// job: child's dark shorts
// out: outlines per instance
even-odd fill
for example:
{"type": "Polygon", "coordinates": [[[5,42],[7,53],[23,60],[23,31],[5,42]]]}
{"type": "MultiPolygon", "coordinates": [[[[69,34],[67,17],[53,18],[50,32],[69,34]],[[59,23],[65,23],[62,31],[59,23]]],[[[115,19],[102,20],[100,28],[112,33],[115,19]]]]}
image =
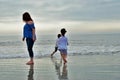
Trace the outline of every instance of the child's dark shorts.
{"type": "Polygon", "coordinates": [[[67,56],[67,49],[59,49],[60,53],[62,54],[66,54],[67,56]]]}

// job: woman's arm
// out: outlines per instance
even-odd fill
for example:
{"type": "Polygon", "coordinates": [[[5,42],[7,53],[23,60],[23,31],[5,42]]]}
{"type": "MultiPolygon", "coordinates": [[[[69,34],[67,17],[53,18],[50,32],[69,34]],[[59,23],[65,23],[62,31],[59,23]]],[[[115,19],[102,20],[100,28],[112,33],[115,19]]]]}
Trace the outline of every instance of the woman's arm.
{"type": "Polygon", "coordinates": [[[31,25],[32,29],[32,38],[34,42],[36,39],[35,30],[34,23],[35,22],[31,21],[26,22],[31,25]]]}
{"type": "Polygon", "coordinates": [[[35,28],[32,29],[32,36],[33,34],[32,38],[34,42],[36,40],[35,29],[35,28]]]}

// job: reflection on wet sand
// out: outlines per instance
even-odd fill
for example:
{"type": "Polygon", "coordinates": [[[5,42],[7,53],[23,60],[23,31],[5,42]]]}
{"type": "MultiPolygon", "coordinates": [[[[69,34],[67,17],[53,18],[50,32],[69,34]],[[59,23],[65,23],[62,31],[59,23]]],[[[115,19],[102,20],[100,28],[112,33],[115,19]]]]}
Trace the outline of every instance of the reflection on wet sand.
{"type": "Polygon", "coordinates": [[[61,78],[61,79],[59,80],[64,79],[68,80],[68,75],[67,66],[65,65],[63,65],[61,78]]]}
{"type": "Polygon", "coordinates": [[[52,60],[53,64],[54,62],[55,69],[57,73],[58,77],[59,80],[68,80],[68,74],[67,65],[62,65],[62,64],[61,60],[58,61],[55,57],[50,59],[52,60]],[[62,68],[62,69],[61,70],[61,68],[62,68]]]}
{"type": "Polygon", "coordinates": [[[28,75],[28,80],[34,80],[33,73],[34,75],[34,65],[29,65],[30,67],[28,75]]]}

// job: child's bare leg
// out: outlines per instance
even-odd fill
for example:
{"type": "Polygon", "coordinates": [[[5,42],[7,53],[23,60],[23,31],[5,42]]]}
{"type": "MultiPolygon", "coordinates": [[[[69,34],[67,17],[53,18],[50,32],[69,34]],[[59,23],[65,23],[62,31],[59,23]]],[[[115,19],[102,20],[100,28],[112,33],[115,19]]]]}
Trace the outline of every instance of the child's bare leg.
{"type": "Polygon", "coordinates": [[[55,51],[51,54],[51,57],[54,55],[55,51]]]}
{"type": "Polygon", "coordinates": [[[65,54],[63,54],[64,58],[64,64],[67,63],[67,59],[66,61],[67,55],[65,54]]]}
{"type": "Polygon", "coordinates": [[[62,58],[64,62],[64,64],[67,63],[66,56],[65,54],[61,54],[62,58]]]}

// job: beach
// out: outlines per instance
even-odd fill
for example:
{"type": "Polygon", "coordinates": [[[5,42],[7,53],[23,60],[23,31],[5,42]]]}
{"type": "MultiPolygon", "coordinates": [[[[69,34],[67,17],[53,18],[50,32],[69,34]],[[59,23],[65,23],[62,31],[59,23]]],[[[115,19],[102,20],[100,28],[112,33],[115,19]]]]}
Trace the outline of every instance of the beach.
{"type": "Polygon", "coordinates": [[[119,9],[120,5],[120,0],[57,0],[59,1],[53,0],[36,0],[38,1],[30,0],[23,0],[25,1],[19,0],[0,0],[1,13],[0,16],[0,80],[120,80],[120,13],[119,9]],[[67,63],[65,66],[61,61],[61,57],[60,53],[67,53],[67,63]],[[50,55],[54,51],[56,46],[58,47],[58,51],[54,55],[52,59],[50,55]],[[29,60],[31,58],[30,64],[34,59],[34,65],[25,65],[29,60]],[[58,41],[57,34],[61,34],[61,37],[58,41]],[[68,46],[64,45],[64,41],[68,43],[68,46]],[[59,49],[66,49],[65,51],[59,49]],[[60,30],[63,29],[64,31],[60,30]],[[32,52],[31,47],[33,50],[32,52]]]}
{"type": "Polygon", "coordinates": [[[58,59],[55,57],[52,58],[50,57],[36,58],[35,61],[34,65],[26,65],[25,63],[27,62],[28,58],[23,58],[5,59],[0,59],[0,80],[119,80],[120,78],[120,55],[116,54],[114,55],[90,55],[72,56],[68,56],[68,61],[67,65],[64,65],[60,63],[60,59],[58,59]]]}

